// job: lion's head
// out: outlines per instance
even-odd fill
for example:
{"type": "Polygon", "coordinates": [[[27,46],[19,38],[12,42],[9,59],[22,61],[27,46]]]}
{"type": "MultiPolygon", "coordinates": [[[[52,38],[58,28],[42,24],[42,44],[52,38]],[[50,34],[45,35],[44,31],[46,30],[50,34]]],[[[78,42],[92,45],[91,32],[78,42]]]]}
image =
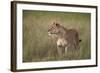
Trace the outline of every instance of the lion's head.
{"type": "Polygon", "coordinates": [[[60,29],[58,28],[60,28],[60,24],[55,22],[52,22],[54,23],[50,25],[48,29],[48,35],[51,35],[49,36],[54,35],[58,35],[60,33],[60,29]]]}

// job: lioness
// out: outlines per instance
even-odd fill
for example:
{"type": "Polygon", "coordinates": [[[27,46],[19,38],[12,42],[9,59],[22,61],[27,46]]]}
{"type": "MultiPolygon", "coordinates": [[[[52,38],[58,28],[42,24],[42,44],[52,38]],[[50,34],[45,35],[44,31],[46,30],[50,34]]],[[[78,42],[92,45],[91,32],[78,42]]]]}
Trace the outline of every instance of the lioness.
{"type": "Polygon", "coordinates": [[[79,42],[82,40],[79,40],[79,36],[78,32],[74,29],[67,29],[58,23],[54,22],[52,23],[54,24],[51,24],[48,30],[48,35],[53,37],[58,40],[56,40],[57,42],[57,49],[59,56],[63,55],[64,54],[66,54],[68,49],[79,49],[79,42]],[[64,52],[65,53],[63,53],[63,52],[64,52]]]}

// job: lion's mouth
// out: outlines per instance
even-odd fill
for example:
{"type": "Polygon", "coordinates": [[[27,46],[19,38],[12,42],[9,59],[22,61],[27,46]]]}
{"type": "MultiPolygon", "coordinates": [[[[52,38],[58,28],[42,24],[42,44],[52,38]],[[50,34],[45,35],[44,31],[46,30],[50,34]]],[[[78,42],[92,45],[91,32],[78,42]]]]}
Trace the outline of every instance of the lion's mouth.
{"type": "Polygon", "coordinates": [[[48,32],[48,35],[57,34],[59,33],[52,32],[48,32]]]}
{"type": "Polygon", "coordinates": [[[49,31],[48,34],[48,35],[52,35],[49,31]]]}

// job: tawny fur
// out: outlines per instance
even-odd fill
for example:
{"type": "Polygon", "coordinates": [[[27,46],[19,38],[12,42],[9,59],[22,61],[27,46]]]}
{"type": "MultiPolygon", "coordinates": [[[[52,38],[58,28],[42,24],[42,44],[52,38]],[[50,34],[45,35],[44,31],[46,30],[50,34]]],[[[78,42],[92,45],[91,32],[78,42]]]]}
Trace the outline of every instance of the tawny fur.
{"type": "Polygon", "coordinates": [[[74,29],[67,29],[63,26],[58,23],[54,22],[54,23],[50,25],[48,31],[48,35],[49,35],[54,38],[56,39],[57,45],[58,54],[61,56],[62,54],[66,54],[68,49],[74,49],[72,50],[79,49],[79,45],[80,39],[79,41],[79,36],[78,32],[74,29]],[[64,49],[64,53],[63,51],[64,49]]]}

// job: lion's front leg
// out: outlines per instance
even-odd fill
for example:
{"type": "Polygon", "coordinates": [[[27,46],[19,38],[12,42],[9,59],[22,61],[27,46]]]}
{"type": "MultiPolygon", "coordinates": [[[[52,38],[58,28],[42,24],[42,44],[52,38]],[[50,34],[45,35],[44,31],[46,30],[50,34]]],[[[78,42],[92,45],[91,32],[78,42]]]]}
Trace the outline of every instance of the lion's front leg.
{"type": "Polygon", "coordinates": [[[57,45],[57,51],[60,58],[61,58],[63,54],[62,50],[62,46],[61,45],[57,45]]]}
{"type": "Polygon", "coordinates": [[[65,49],[64,54],[65,52],[65,56],[67,54],[68,50],[68,46],[66,46],[65,49]]]}

